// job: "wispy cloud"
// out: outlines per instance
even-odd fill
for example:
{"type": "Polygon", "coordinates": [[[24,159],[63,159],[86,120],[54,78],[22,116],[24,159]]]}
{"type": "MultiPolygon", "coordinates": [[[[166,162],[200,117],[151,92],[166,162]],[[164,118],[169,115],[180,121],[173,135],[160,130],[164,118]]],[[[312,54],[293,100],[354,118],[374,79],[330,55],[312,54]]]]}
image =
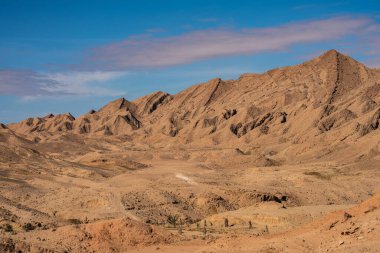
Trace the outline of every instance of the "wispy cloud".
{"type": "Polygon", "coordinates": [[[373,68],[380,68],[380,57],[378,58],[373,58],[367,61],[366,64],[373,68]]]}
{"type": "Polygon", "coordinates": [[[33,71],[27,70],[0,70],[0,95],[12,95],[27,96],[32,94],[35,95],[46,95],[49,93],[45,88],[54,87],[58,85],[58,84],[55,80],[47,79],[46,76],[37,73],[33,71]]]}
{"type": "Polygon", "coordinates": [[[72,71],[56,73],[39,73],[27,70],[2,70],[0,73],[0,95],[14,95],[23,97],[24,100],[32,100],[41,96],[64,95],[119,95],[123,92],[113,90],[103,86],[103,83],[120,77],[127,74],[126,72],[114,71],[88,71],[84,72],[72,71]]]}
{"type": "Polygon", "coordinates": [[[369,67],[379,67],[380,51],[380,23],[373,22],[362,29],[353,37],[353,41],[349,41],[345,42],[348,46],[344,52],[350,55],[357,55],[361,57],[361,61],[365,63],[369,67]]]}
{"type": "Polygon", "coordinates": [[[377,24],[373,24],[367,28],[364,32],[365,33],[362,38],[363,43],[366,45],[367,45],[367,54],[376,55],[376,54],[380,56],[380,25],[376,23],[377,24]]]}
{"type": "Polygon", "coordinates": [[[219,21],[219,19],[211,17],[206,17],[202,18],[197,18],[196,21],[206,23],[214,23],[219,21]]]}
{"type": "MultiPolygon", "coordinates": [[[[268,28],[240,29],[213,29],[193,31],[174,36],[166,37],[161,36],[155,37],[151,34],[135,35],[125,40],[92,49],[82,62],[74,67],[72,71],[64,71],[53,73],[41,73],[29,70],[0,70],[0,95],[13,95],[20,96],[26,99],[34,99],[41,96],[72,95],[124,95],[124,93],[113,89],[107,83],[123,76],[134,69],[153,68],[184,64],[215,57],[242,55],[251,55],[263,52],[269,52],[283,50],[295,45],[325,41],[332,41],[353,35],[363,40],[364,50],[374,59],[378,59],[380,54],[379,25],[374,20],[363,17],[337,17],[328,19],[290,23],[285,25],[268,28]]],[[[378,66],[378,60],[374,60],[371,66],[378,66]]]]}
{"type": "Polygon", "coordinates": [[[116,95],[120,92],[115,91],[99,86],[100,83],[103,83],[120,77],[126,75],[126,72],[114,71],[96,71],[92,72],[88,71],[83,72],[73,71],[68,72],[47,74],[44,74],[48,80],[54,80],[57,84],[57,85],[46,87],[45,90],[51,93],[61,93],[63,94],[68,93],[80,95],[116,95]],[[91,86],[88,84],[92,84],[91,86]]]}
{"type": "Polygon", "coordinates": [[[338,1],[340,2],[326,3],[319,3],[315,4],[315,3],[301,5],[297,5],[292,7],[293,10],[300,10],[302,11],[306,9],[324,8],[328,8],[340,6],[347,4],[347,1],[338,1]]]}
{"type": "Polygon", "coordinates": [[[146,37],[140,38],[131,38],[115,43],[93,49],[90,54],[85,60],[83,64],[88,68],[117,70],[124,69],[168,66],[189,63],[195,61],[214,57],[234,55],[253,54],[269,51],[282,50],[291,46],[303,43],[308,43],[324,41],[329,41],[341,38],[348,35],[359,33],[363,29],[370,25],[374,22],[367,18],[336,17],[330,19],[293,23],[271,28],[232,30],[221,29],[193,31],[181,35],[163,38],[146,37]]]}
{"type": "Polygon", "coordinates": [[[165,32],[165,29],[161,28],[149,28],[151,29],[147,29],[146,32],[149,33],[161,33],[165,32]]]}

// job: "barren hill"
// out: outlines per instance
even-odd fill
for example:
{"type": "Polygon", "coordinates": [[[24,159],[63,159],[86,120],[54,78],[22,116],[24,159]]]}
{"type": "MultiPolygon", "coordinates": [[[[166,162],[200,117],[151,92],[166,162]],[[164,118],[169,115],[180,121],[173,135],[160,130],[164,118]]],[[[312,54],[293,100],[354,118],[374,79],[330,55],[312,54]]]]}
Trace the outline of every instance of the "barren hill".
{"type": "Polygon", "coordinates": [[[102,135],[124,136],[149,145],[186,144],[195,147],[226,146],[244,149],[255,144],[280,145],[282,150],[295,143],[310,142],[309,149],[318,144],[318,148],[324,148],[324,140],[328,139],[328,146],[341,142],[351,143],[379,128],[380,116],[380,70],[370,69],[353,59],[334,50],[331,50],[316,58],[299,65],[274,69],[262,74],[243,74],[239,79],[225,81],[218,78],[191,87],[173,96],[163,92],[157,92],[132,101],[121,98],[111,102],[100,109],[75,118],[71,114],[51,115],[40,118],[30,118],[15,124],[7,126],[18,134],[36,141],[46,141],[52,136],[68,133],[80,134],[88,137],[102,135]]]}
{"type": "Polygon", "coordinates": [[[192,86],[175,95],[159,91],[131,101],[120,98],[76,118],[69,113],[28,119],[9,125],[0,124],[0,251],[9,252],[263,252],[377,252],[379,244],[380,126],[380,70],[368,68],[355,60],[331,49],[322,55],[299,65],[274,69],[261,74],[244,74],[236,80],[222,80],[218,78],[192,86]]]}

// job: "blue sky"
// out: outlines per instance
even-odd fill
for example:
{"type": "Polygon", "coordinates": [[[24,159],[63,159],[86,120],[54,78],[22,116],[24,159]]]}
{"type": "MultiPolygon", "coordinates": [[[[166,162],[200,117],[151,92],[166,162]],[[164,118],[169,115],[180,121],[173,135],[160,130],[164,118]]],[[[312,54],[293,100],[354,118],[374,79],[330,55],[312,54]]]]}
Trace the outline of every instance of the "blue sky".
{"type": "Polygon", "coordinates": [[[46,114],[71,112],[75,116],[100,107],[111,100],[122,96],[131,100],[151,92],[161,90],[174,94],[191,85],[217,77],[225,79],[236,79],[241,73],[262,72],[272,68],[300,63],[333,48],[350,55],[371,67],[380,67],[380,1],[228,1],[222,0],[214,1],[198,0],[166,1],[92,0],[84,1],[58,0],[54,1],[0,0],[0,122],[11,123],[32,116],[42,116],[46,114]]]}

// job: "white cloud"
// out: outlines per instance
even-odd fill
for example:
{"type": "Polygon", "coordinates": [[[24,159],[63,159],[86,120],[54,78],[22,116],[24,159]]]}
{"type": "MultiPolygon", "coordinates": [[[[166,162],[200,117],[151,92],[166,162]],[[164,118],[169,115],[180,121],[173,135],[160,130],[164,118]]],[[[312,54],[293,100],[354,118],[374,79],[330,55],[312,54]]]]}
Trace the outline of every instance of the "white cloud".
{"type": "Polygon", "coordinates": [[[38,73],[33,71],[15,70],[4,70],[0,72],[0,95],[13,95],[22,96],[24,100],[33,100],[42,96],[65,95],[120,95],[125,94],[120,91],[116,91],[104,86],[104,83],[126,75],[126,72],[114,71],[88,71],[84,72],[76,71],[61,72],[55,73],[38,73]]]}
{"type": "Polygon", "coordinates": [[[53,80],[58,84],[53,86],[48,85],[41,88],[50,93],[66,93],[80,95],[117,95],[121,92],[112,90],[99,86],[99,84],[105,82],[119,78],[127,74],[126,72],[116,71],[96,71],[92,72],[88,71],[83,72],[77,71],[72,71],[68,72],[54,73],[49,74],[45,74],[44,78],[46,78],[49,80],[53,80]]]}

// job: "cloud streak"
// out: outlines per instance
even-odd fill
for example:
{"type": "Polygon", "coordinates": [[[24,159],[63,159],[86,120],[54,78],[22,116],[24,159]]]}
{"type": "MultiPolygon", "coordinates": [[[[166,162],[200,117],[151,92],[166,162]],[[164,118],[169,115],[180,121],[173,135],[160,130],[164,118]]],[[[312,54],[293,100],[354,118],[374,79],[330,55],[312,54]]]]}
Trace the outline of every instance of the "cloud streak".
{"type": "Polygon", "coordinates": [[[47,79],[45,76],[29,70],[0,70],[0,95],[9,95],[28,96],[32,94],[35,95],[47,95],[49,92],[45,89],[50,87],[52,88],[58,85],[56,81],[51,79],[47,79]]]}
{"type": "Polygon", "coordinates": [[[122,95],[122,92],[113,90],[102,86],[103,83],[120,77],[126,75],[126,72],[114,71],[86,71],[82,72],[76,71],[71,71],[56,73],[39,73],[28,70],[0,70],[0,95],[14,95],[23,97],[27,100],[34,99],[41,96],[72,95],[122,95]]]}
{"type": "Polygon", "coordinates": [[[367,18],[336,17],[328,19],[304,22],[292,23],[286,25],[270,28],[247,29],[241,30],[231,30],[219,29],[194,31],[176,36],[161,38],[147,37],[149,38],[131,38],[104,46],[92,49],[91,53],[85,60],[83,64],[87,67],[97,69],[108,69],[115,70],[136,68],[157,67],[169,66],[190,63],[196,61],[215,57],[261,53],[262,52],[282,50],[294,45],[308,43],[336,40],[348,35],[360,33],[360,31],[373,23],[373,21],[367,18]]]}
{"type": "Polygon", "coordinates": [[[65,94],[69,93],[77,95],[115,95],[120,94],[120,92],[111,90],[103,87],[100,87],[99,84],[119,78],[127,74],[126,72],[116,71],[86,71],[82,72],[74,71],[69,72],[45,74],[45,77],[49,80],[54,80],[57,84],[53,86],[44,87],[47,92],[58,94],[57,93],[65,94]]]}

